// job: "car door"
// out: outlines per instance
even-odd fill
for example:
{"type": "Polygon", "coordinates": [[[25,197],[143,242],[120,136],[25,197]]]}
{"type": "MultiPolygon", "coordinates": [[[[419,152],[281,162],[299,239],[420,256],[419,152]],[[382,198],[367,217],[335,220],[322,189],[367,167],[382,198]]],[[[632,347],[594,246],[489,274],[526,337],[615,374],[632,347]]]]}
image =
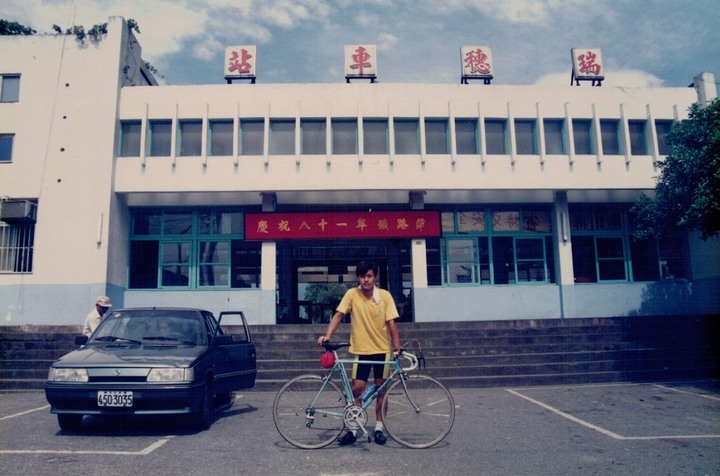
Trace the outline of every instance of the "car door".
{"type": "MultiPolygon", "coordinates": [[[[240,311],[228,311],[220,314],[210,346],[213,353],[213,359],[217,394],[218,393],[254,387],[257,372],[256,361],[256,349],[251,340],[248,326],[244,314],[240,311]],[[232,334],[226,333],[224,329],[223,318],[232,326],[232,334]]],[[[210,314],[209,318],[214,322],[214,318],[210,314]]]]}

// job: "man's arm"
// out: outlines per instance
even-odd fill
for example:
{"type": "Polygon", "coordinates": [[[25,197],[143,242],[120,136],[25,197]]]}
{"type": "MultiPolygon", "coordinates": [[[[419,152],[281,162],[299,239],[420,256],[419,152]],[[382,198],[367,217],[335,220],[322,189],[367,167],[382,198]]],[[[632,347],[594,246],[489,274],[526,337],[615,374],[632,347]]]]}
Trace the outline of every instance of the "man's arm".
{"type": "Polygon", "coordinates": [[[336,311],[329,323],[325,334],[319,337],[317,342],[320,347],[324,341],[329,341],[339,326],[344,315],[342,312],[336,311]]]}
{"type": "Polygon", "coordinates": [[[398,328],[397,327],[394,319],[387,322],[387,327],[389,332],[393,350],[397,350],[401,347],[398,328]]]}

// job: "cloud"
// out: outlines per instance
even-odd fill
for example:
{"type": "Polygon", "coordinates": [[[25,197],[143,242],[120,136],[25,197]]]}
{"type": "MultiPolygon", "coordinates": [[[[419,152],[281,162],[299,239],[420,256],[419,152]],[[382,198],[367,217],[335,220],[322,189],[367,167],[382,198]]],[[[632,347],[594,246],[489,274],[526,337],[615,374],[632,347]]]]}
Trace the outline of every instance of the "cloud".
{"type": "MultiPolygon", "coordinates": [[[[664,81],[652,74],[644,71],[632,69],[612,70],[606,70],[605,79],[602,86],[613,87],[637,87],[650,88],[663,87],[664,81]]],[[[538,86],[559,86],[570,85],[570,75],[569,70],[561,73],[555,73],[547,74],[539,78],[534,84],[538,86]]]]}
{"type": "Polygon", "coordinates": [[[588,0],[446,0],[445,5],[438,10],[445,13],[461,9],[472,8],[491,18],[502,21],[508,21],[512,23],[540,24],[548,21],[551,14],[558,10],[565,9],[588,3],[588,0]]]}
{"type": "Polygon", "coordinates": [[[378,49],[384,51],[392,50],[399,40],[398,37],[392,34],[388,33],[380,33],[377,37],[378,49]]]}

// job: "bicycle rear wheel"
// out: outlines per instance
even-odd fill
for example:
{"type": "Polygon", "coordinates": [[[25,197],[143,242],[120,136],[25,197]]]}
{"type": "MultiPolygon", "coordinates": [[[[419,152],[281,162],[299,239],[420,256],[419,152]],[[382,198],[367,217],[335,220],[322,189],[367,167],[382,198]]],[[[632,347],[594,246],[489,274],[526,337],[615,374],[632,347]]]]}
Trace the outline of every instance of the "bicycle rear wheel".
{"type": "Polygon", "coordinates": [[[428,448],[443,440],[453,426],[455,414],[455,407],[453,399],[448,389],[438,381],[430,377],[422,375],[412,375],[405,378],[406,391],[401,378],[397,379],[389,388],[384,398],[383,407],[383,421],[389,435],[396,441],[409,448],[428,448]]]}
{"type": "Polygon", "coordinates": [[[276,428],[284,439],[296,447],[307,449],[316,449],[326,446],[336,440],[344,427],[343,412],[347,405],[344,395],[333,381],[324,382],[322,377],[315,375],[302,375],[289,380],[278,392],[273,403],[273,417],[276,428]]]}

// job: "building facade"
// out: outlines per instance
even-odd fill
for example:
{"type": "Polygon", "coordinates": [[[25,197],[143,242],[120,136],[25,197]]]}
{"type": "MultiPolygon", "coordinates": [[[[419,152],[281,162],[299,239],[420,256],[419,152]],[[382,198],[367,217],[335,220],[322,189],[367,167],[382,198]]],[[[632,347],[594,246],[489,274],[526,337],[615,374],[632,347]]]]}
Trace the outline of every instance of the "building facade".
{"type": "Polygon", "coordinates": [[[720,253],[716,242],[702,242],[694,232],[641,242],[633,240],[629,208],[642,192],[651,192],[668,148],[667,136],[673,121],[685,119],[691,103],[716,97],[714,77],[706,72],[695,78],[695,88],[646,88],[513,86],[478,84],[383,84],[357,81],[343,84],[252,84],[159,86],[143,65],[140,47],[122,17],[112,17],[105,38],[85,44],[70,36],[1,37],[0,42],[3,101],[0,105],[0,198],[0,298],[5,324],[79,324],[99,294],[109,294],[115,306],[190,306],[214,310],[243,309],[252,324],[320,322],[332,311],[333,296],[354,280],[354,262],[367,257],[380,263],[382,286],[392,291],[406,321],[534,319],[719,312],[720,253]]]}

